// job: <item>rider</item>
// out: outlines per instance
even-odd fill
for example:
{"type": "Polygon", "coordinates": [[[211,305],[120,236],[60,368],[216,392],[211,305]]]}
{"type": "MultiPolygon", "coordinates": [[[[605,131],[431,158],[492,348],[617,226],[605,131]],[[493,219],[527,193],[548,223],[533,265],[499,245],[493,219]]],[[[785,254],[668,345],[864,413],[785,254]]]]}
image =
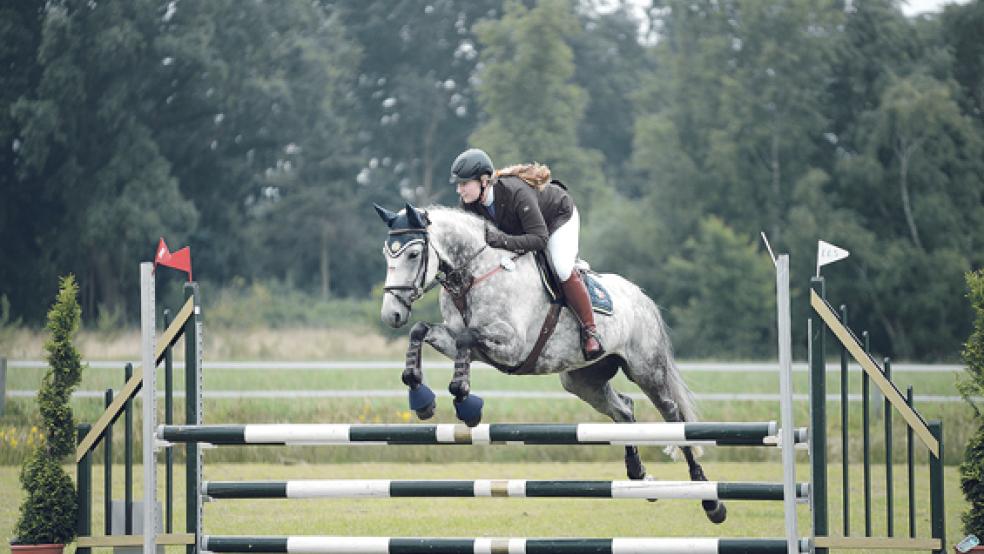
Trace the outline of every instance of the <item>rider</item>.
{"type": "Polygon", "coordinates": [[[495,226],[486,226],[486,241],[490,246],[520,252],[545,250],[550,263],[561,284],[564,294],[582,325],[582,347],[587,360],[596,359],[604,353],[596,328],[591,304],[585,284],[574,267],[578,251],[579,229],[579,215],[570,195],[558,181],[551,181],[549,167],[535,163],[515,165],[495,172],[491,158],[482,150],[473,147],[461,153],[454,161],[451,168],[451,183],[455,184],[464,209],[492,222],[495,226]]]}

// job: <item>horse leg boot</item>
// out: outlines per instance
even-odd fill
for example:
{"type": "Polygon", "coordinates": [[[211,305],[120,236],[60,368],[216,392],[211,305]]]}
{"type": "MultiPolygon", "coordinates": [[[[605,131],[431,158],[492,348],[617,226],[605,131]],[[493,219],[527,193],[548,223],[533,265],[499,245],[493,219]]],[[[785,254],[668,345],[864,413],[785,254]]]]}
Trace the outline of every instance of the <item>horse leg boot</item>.
{"type": "Polygon", "coordinates": [[[456,343],[457,351],[454,366],[454,374],[449,386],[449,391],[454,397],[454,404],[457,417],[469,427],[474,427],[481,421],[482,409],[484,402],[479,396],[470,394],[470,373],[471,349],[475,342],[471,329],[467,329],[457,336],[456,343]]]}
{"type": "Polygon", "coordinates": [[[409,387],[409,401],[410,409],[416,412],[417,416],[423,420],[430,419],[434,414],[436,405],[435,395],[431,389],[423,383],[423,376],[421,368],[421,349],[424,338],[431,329],[426,322],[418,322],[412,327],[409,337],[409,345],[407,350],[405,367],[402,377],[403,383],[409,387]]]}
{"type": "Polygon", "coordinates": [[[593,315],[593,311],[587,289],[577,270],[575,270],[567,280],[561,283],[564,294],[568,302],[581,324],[582,330],[582,349],[586,360],[598,359],[604,352],[597,331],[593,315]]]}
{"type": "MultiPolygon", "coordinates": [[[[702,505],[708,518],[712,523],[719,524],[724,522],[727,516],[727,511],[725,505],[718,500],[703,500],[702,505]]],[[[689,467],[691,480],[694,481],[706,481],[708,480],[702,468],[696,460],[691,447],[685,446],[680,448],[684,455],[689,467]]]]}

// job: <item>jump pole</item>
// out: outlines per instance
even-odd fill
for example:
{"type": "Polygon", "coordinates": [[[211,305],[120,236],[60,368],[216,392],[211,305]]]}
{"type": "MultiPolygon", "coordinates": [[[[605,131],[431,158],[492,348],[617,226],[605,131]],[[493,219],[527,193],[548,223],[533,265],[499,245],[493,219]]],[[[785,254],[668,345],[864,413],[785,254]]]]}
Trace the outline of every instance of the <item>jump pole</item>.
{"type": "Polygon", "coordinates": [[[777,296],[778,348],[780,376],[780,396],[781,438],[783,473],[783,497],[787,552],[793,554],[799,553],[799,541],[796,508],[797,489],[795,469],[794,428],[792,397],[791,322],[789,284],[789,254],[781,254],[775,259],[777,296]]]}
{"type": "MultiPolygon", "coordinates": [[[[783,483],[743,482],[641,481],[555,480],[523,480],[519,479],[499,480],[445,480],[328,479],[324,480],[248,481],[207,481],[202,484],[201,494],[210,500],[223,499],[238,499],[387,498],[477,498],[482,497],[539,498],[679,499],[771,501],[783,500],[784,488],[783,483]]],[[[805,501],[808,488],[806,484],[800,484],[796,491],[799,498],[805,501]]]]}
{"type": "Polygon", "coordinates": [[[140,265],[141,297],[141,332],[143,385],[142,383],[143,433],[143,488],[144,492],[143,515],[143,554],[156,554],[156,545],[157,466],[156,462],[154,434],[156,427],[156,342],[155,279],[153,273],[153,263],[143,261],[140,265]]]}

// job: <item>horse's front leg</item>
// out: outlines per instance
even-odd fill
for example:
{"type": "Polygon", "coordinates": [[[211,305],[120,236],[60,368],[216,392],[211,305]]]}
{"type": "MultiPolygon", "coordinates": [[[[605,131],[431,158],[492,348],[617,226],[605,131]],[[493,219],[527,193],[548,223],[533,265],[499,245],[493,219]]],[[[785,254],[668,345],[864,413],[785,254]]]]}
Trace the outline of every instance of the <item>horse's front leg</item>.
{"type": "Polygon", "coordinates": [[[422,344],[426,342],[450,358],[455,354],[455,343],[454,336],[444,324],[431,324],[423,322],[418,322],[411,328],[404,372],[401,379],[409,388],[409,401],[411,410],[415,411],[420,419],[428,419],[433,416],[436,407],[435,396],[429,387],[425,384],[421,364],[421,352],[422,344]]]}
{"type": "Polygon", "coordinates": [[[479,396],[470,394],[470,366],[472,349],[477,343],[474,330],[467,328],[457,336],[455,341],[456,351],[454,362],[454,373],[449,386],[449,391],[454,397],[455,410],[458,418],[470,427],[476,426],[481,420],[481,412],[484,402],[479,396]]]}

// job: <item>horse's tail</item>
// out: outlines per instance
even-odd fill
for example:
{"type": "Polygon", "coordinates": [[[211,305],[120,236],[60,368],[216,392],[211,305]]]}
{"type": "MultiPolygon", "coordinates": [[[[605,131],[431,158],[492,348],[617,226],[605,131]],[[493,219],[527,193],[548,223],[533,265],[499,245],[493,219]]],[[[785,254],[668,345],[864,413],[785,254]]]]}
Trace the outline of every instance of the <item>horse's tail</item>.
{"type": "MultiPolygon", "coordinates": [[[[665,356],[664,364],[665,386],[665,391],[669,400],[676,404],[679,414],[684,422],[695,422],[699,420],[699,416],[695,396],[685,382],[679,368],[676,364],[671,342],[669,338],[669,331],[662,317],[658,317],[658,332],[664,343],[662,351],[665,356]]],[[[664,451],[675,460],[679,459],[680,453],[679,447],[671,446],[664,451]]],[[[699,457],[703,452],[701,447],[697,446],[693,448],[694,454],[699,457]]]]}

